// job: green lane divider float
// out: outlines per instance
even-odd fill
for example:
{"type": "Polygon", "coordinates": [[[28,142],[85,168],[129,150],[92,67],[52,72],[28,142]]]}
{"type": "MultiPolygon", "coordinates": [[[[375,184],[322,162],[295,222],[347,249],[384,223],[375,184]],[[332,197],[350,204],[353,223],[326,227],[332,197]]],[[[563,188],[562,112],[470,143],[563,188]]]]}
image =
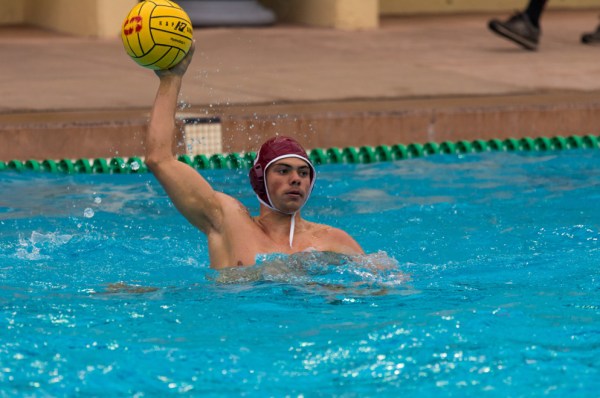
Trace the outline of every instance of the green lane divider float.
{"type": "MultiPolygon", "coordinates": [[[[462,140],[454,142],[446,141],[440,143],[430,142],[424,144],[414,143],[406,145],[398,144],[390,146],[386,145],[322,149],[318,148],[309,151],[309,156],[314,165],[331,164],[343,164],[370,163],[402,160],[440,154],[462,154],[499,151],[509,152],[514,151],[548,151],[572,149],[600,149],[600,136],[589,135],[581,136],[573,135],[566,137],[559,136],[550,138],[545,137],[535,138],[477,140],[472,141],[462,140]]],[[[12,160],[8,162],[0,162],[0,171],[39,172],[70,174],[82,173],[86,174],[99,173],[127,174],[134,173],[147,173],[148,169],[143,160],[138,157],[124,158],[117,157],[110,159],[99,158],[91,160],[83,158],[75,160],[68,159],[39,161],[35,160],[12,160]]],[[[256,156],[255,152],[216,154],[211,156],[201,155],[192,156],[182,155],[177,159],[197,169],[242,169],[251,167],[256,156]]]]}

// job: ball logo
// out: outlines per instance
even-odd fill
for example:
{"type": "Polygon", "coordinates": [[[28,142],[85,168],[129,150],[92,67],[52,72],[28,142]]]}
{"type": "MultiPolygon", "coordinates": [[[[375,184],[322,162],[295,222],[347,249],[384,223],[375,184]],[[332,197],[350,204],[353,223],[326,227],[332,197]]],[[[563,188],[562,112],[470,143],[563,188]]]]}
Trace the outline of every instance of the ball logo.
{"type": "Polygon", "coordinates": [[[125,21],[124,26],[123,33],[127,36],[131,35],[131,34],[140,32],[142,29],[142,17],[140,16],[134,16],[129,19],[125,21]]]}
{"type": "Polygon", "coordinates": [[[188,23],[179,21],[180,22],[174,23],[176,22],[168,22],[159,21],[158,25],[162,27],[164,26],[165,28],[170,29],[173,31],[191,35],[193,31],[191,27],[188,23]]]}
{"type": "Polygon", "coordinates": [[[183,22],[178,22],[176,26],[175,25],[175,30],[179,30],[178,31],[183,33],[186,29],[187,25],[187,23],[183,22]]]}

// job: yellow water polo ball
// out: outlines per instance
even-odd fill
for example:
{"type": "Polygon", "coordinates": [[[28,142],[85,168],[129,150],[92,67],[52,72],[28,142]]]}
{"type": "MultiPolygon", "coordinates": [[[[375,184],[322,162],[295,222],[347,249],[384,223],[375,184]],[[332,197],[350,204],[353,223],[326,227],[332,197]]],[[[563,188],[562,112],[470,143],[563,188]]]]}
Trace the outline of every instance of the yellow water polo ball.
{"type": "Polygon", "coordinates": [[[124,47],[129,56],[137,63],[144,67],[156,70],[168,69],[173,67],[183,59],[191,47],[193,39],[193,28],[189,17],[185,11],[173,1],[165,0],[146,0],[134,6],[125,19],[121,34],[124,47]]]}

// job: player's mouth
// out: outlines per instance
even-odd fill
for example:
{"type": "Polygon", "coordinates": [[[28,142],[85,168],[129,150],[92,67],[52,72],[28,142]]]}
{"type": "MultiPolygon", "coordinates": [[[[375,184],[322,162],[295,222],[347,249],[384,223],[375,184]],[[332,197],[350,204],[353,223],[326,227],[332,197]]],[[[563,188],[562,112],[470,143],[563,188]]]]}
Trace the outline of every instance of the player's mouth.
{"type": "Polygon", "coordinates": [[[302,196],[304,196],[302,192],[298,190],[292,190],[285,192],[286,197],[295,198],[293,199],[297,198],[299,199],[304,197],[302,196]]]}

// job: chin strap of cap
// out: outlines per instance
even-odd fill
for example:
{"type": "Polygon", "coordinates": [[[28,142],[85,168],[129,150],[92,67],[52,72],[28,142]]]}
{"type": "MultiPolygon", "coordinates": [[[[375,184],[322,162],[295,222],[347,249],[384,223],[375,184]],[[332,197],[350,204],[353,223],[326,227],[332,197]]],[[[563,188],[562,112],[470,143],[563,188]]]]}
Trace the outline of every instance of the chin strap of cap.
{"type": "Polygon", "coordinates": [[[291,216],[291,221],[289,237],[289,243],[291,249],[293,246],[293,241],[295,230],[295,220],[296,212],[293,212],[291,216]]]}

